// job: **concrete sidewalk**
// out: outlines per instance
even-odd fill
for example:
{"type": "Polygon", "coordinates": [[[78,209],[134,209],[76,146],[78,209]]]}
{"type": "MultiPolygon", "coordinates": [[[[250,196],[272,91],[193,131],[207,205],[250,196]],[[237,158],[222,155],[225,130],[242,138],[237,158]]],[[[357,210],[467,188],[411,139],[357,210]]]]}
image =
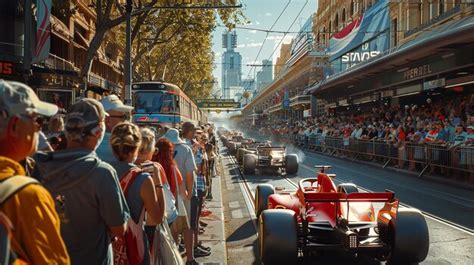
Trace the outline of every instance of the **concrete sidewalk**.
{"type": "Polygon", "coordinates": [[[212,179],[212,189],[213,201],[205,201],[206,208],[210,210],[212,214],[206,217],[201,217],[200,220],[208,224],[203,234],[199,235],[199,240],[202,241],[203,245],[211,247],[211,255],[206,257],[197,258],[196,260],[201,264],[208,265],[227,264],[227,258],[225,237],[223,207],[222,203],[221,180],[219,176],[212,179]]]}
{"type": "Polygon", "coordinates": [[[221,176],[222,184],[224,213],[227,251],[227,261],[229,265],[253,265],[260,264],[258,257],[258,240],[255,222],[255,216],[251,197],[246,190],[245,184],[240,174],[240,171],[233,157],[227,155],[227,151],[225,147],[221,147],[222,177],[221,176]]]}

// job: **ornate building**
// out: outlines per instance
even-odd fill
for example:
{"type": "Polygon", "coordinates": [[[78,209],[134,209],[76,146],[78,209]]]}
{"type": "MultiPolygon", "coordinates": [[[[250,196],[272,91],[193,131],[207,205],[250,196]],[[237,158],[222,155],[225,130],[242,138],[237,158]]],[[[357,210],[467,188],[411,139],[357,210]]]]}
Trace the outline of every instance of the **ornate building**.
{"type": "Polygon", "coordinates": [[[474,27],[473,2],[469,0],[413,0],[408,1],[382,0],[321,0],[316,14],[314,18],[313,29],[316,35],[316,45],[327,51],[329,58],[330,66],[323,80],[310,89],[313,96],[326,102],[326,109],[344,108],[359,104],[375,103],[382,100],[391,99],[391,104],[395,105],[431,94],[451,93],[451,88],[456,87],[456,91],[466,91],[474,82],[474,77],[472,55],[474,39],[474,27]]]}
{"type": "MultiPolygon", "coordinates": [[[[1,78],[25,81],[35,89],[41,99],[49,101],[58,96],[66,107],[77,98],[83,96],[85,92],[78,89],[82,80],[79,80],[79,72],[84,63],[89,44],[94,35],[96,16],[94,9],[87,0],[64,1],[64,7],[52,6],[50,19],[51,25],[49,54],[46,59],[32,64],[30,73],[21,73],[20,69],[23,62],[22,53],[11,61],[11,54],[18,54],[5,49],[0,49],[0,59],[7,58],[14,64],[19,65],[15,69],[18,74],[7,75],[0,75],[1,78]]],[[[117,37],[114,31],[108,31],[93,61],[91,72],[87,78],[88,87],[87,96],[92,97],[99,97],[104,93],[114,93],[121,94],[123,86],[122,53],[123,45],[117,42],[117,37]]],[[[15,28],[16,35],[20,36],[24,34],[23,26],[24,16],[14,11],[24,2],[19,0],[11,6],[12,19],[17,22],[11,23],[15,28]]],[[[13,47],[20,45],[17,38],[10,38],[5,41],[0,36],[0,42],[4,44],[9,41],[13,47]]],[[[2,11],[9,13],[8,9],[2,11]]]]}

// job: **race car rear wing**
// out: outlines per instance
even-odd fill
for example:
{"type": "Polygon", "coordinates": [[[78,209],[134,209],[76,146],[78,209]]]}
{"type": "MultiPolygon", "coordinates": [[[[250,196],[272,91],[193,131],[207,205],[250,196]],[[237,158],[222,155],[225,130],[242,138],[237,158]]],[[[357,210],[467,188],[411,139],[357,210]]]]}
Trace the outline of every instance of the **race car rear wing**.
{"type": "MultiPolygon", "coordinates": [[[[388,190],[385,192],[361,193],[362,192],[348,194],[339,192],[304,192],[304,198],[306,203],[323,202],[329,203],[332,202],[338,202],[345,203],[349,206],[350,202],[375,202],[384,203],[384,205],[379,211],[376,218],[377,222],[381,225],[387,225],[391,220],[395,220],[397,215],[399,204],[399,200],[395,196],[394,192],[388,190]]],[[[337,220],[337,214],[341,209],[337,203],[336,206],[335,217],[337,220]]],[[[349,208],[348,206],[346,216],[349,216],[349,208]]]]}
{"type": "Polygon", "coordinates": [[[306,202],[384,202],[393,201],[395,198],[395,194],[389,191],[385,192],[363,193],[353,193],[349,194],[338,192],[313,192],[304,192],[304,198],[306,202]]]}

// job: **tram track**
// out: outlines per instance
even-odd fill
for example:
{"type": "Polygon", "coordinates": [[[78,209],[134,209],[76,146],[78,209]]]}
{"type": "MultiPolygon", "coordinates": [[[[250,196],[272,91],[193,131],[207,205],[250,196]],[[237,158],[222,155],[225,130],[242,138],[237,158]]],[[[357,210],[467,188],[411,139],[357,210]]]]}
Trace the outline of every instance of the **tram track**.
{"type": "MultiPolygon", "coordinates": [[[[242,171],[240,166],[237,162],[236,158],[232,155],[227,152],[226,153],[230,161],[232,161],[237,169],[238,169],[239,175],[244,187],[244,193],[247,197],[247,200],[251,202],[248,206],[250,214],[253,214],[253,218],[255,227],[257,227],[256,221],[256,217],[254,212],[255,206],[255,199],[251,187],[242,171]]],[[[467,234],[470,236],[474,236],[474,230],[459,224],[450,221],[438,216],[425,211],[421,211],[424,216],[434,221],[450,227],[467,234]]],[[[278,175],[279,178],[284,180],[290,185],[296,189],[297,189],[299,185],[285,175],[278,175]]],[[[304,164],[300,163],[300,167],[310,170],[313,174],[316,174],[316,170],[304,164]]],[[[417,208],[402,202],[401,201],[400,206],[406,208],[417,208]]],[[[359,186],[357,187],[363,192],[373,192],[372,190],[359,186]]],[[[334,181],[337,184],[341,184],[345,182],[341,180],[336,178],[335,178],[334,181]]],[[[276,187],[277,191],[282,189],[280,187],[276,187]]]]}

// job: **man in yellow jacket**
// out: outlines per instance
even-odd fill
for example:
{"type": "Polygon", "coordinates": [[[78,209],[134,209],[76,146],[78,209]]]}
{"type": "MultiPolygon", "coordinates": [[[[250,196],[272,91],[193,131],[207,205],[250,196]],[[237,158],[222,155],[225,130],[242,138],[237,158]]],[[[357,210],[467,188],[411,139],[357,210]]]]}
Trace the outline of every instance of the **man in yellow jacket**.
{"type": "Polygon", "coordinates": [[[40,101],[32,89],[25,85],[17,82],[11,82],[0,80],[0,195],[4,194],[13,189],[16,190],[9,196],[4,196],[0,202],[0,209],[10,220],[13,225],[13,233],[11,241],[12,249],[19,258],[30,264],[70,264],[68,253],[60,233],[60,222],[55,209],[55,203],[49,192],[37,182],[25,176],[25,170],[18,162],[23,160],[28,156],[36,152],[38,141],[39,126],[36,120],[37,115],[51,116],[57,113],[57,106],[40,101]]]}

